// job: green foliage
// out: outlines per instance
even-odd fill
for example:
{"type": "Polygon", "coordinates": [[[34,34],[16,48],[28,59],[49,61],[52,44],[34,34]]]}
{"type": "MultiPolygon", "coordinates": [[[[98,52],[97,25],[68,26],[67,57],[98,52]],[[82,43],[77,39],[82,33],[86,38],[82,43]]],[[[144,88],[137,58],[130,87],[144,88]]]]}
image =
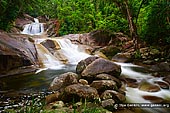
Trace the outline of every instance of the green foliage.
{"type": "Polygon", "coordinates": [[[112,2],[108,2],[101,0],[89,0],[91,1],[83,0],[66,0],[68,1],[62,0],[52,0],[48,2],[48,4],[52,4],[50,8],[48,10],[50,11],[45,14],[47,14],[51,17],[59,19],[61,23],[60,34],[61,35],[72,33],[76,33],[91,32],[89,31],[100,29],[105,30],[109,30],[114,32],[118,32],[120,31],[125,33],[129,30],[127,30],[128,27],[126,19],[122,18],[122,14],[120,13],[118,8],[112,2]]]}
{"type": "Polygon", "coordinates": [[[170,8],[170,4],[168,0],[110,0],[64,0],[25,0],[0,0],[0,29],[8,31],[11,27],[13,25],[13,21],[17,18],[18,14],[27,13],[34,17],[42,15],[47,15],[51,18],[55,18],[59,20],[61,24],[61,28],[60,29],[59,34],[62,35],[73,33],[81,33],[88,32],[96,30],[106,30],[114,32],[122,32],[128,34],[129,30],[128,25],[126,8],[124,3],[127,1],[130,11],[132,15],[133,21],[136,25],[139,36],[151,44],[158,44],[161,40],[162,44],[170,44],[170,8]]]}
{"type": "Polygon", "coordinates": [[[137,59],[141,59],[142,55],[141,57],[141,54],[139,50],[136,50],[134,54],[134,58],[137,59]]]}
{"type": "Polygon", "coordinates": [[[40,1],[42,0],[37,1],[31,0],[1,0],[0,3],[0,29],[2,29],[6,31],[10,30],[11,26],[12,28],[13,22],[18,16],[20,14],[33,7],[40,1]]]}
{"type": "Polygon", "coordinates": [[[146,40],[149,44],[153,45],[162,44],[162,45],[170,43],[170,25],[169,18],[170,16],[168,12],[170,12],[169,6],[170,8],[170,3],[166,0],[153,0],[148,7],[145,8],[143,12],[145,12],[144,18],[143,25],[141,31],[141,36],[143,36],[144,40],[146,40]]]}

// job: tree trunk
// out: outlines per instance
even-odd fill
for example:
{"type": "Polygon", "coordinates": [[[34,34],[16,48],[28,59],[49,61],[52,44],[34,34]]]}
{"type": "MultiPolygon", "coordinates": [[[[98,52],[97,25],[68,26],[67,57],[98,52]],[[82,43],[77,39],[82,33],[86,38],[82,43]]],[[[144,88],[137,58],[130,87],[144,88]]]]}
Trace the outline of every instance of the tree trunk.
{"type": "Polygon", "coordinates": [[[133,21],[132,15],[128,6],[128,1],[126,0],[124,2],[126,8],[127,16],[126,14],[129,25],[130,35],[132,38],[134,43],[135,49],[135,50],[138,49],[138,39],[137,30],[136,26],[133,21]]]}

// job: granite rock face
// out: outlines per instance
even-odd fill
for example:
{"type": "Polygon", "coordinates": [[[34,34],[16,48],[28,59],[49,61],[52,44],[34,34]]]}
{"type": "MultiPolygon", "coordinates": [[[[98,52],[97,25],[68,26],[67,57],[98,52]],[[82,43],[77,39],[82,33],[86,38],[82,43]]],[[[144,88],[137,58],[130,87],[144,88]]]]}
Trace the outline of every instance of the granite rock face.
{"type": "Polygon", "coordinates": [[[3,76],[15,74],[27,72],[32,71],[29,69],[28,71],[26,68],[22,70],[22,67],[32,67],[32,70],[36,71],[34,70],[36,69],[31,66],[36,66],[38,65],[38,61],[37,52],[34,43],[33,44],[34,40],[33,41],[32,37],[31,37],[27,35],[17,34],[4,33],[0,33],[0,68],[0,75],[3,76]],[[12,70],[13,70],[13,72],[9,72],[12,70]],[[20,68],[19,72],[17,69],[19,69],[20,68]]]}

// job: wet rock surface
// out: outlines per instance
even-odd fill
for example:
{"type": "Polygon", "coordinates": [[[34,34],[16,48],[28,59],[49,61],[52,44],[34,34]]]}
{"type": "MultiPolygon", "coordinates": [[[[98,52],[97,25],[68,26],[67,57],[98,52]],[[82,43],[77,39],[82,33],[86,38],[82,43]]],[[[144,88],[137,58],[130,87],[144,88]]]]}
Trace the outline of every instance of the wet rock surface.
{"type": "Polygon", "coordinates": [[[166,76],[162,79],[170,85],[170,74],[169,76],[166,76]]]}
{"type": "Polygon", "coordinates": [[[146,100],[148,100],[153,103],[161,103],[165,100],[163,98],[154,96],[148,96],[146,95],[142,97],[146,100]]]}
{"type": "Polygon", "coordinates": [[[154,83],[159,85],[162,89],[169,89],[169,84],[165,82],[157,81],[154,82],[154,83]]]}
{"type": "Polygon", "coordinates": [[[113,61],[120,62],[125,62],[123,63],[128,62],[132,61],[132,55],[131,54],[127,52],[128,53],[119,53],[113,56],[111,60],[113,61]]]}
{"type": "Polygon", "coordinates": [[[157,92],[161,90],[159,86],[154,84],[152,84],[148,82],[145,81],[143,82],[139,85],[139,90],[150,92],[157,92]]]}
{"type": "Polygon", "coordinates": [[[126,85],[127,84],[128,87],[137,88],[138,88],[139,84],[136,79],[129,78],[123,77],[120,78],[122,82],[123,81],[126,85]]]}

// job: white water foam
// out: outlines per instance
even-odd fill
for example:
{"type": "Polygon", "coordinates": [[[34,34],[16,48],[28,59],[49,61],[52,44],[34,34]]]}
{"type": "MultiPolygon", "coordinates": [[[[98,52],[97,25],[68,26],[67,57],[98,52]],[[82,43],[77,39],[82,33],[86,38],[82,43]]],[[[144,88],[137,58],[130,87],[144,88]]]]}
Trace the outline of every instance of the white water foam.
{"type": "Polygon", "coordinates": [[[39,23],[39,20],[35,18],[34,19],[35,22],[30,24],[25,25],[24,28],[24,30],[20,33],[22,34],[35,35],[40,35],[44,32],[44,28],[43,23],[39,23]]]}
{"type": "Polygon", "coordinates": [[[62,38],[44,38],[42,39],[36,39],[35,42],[38,53],[39,58],[43,65],[43,69],[42,70],[45,68],[46,69],[62,69],[65,64],[57,58],[56,54],[54,55],[51,53],[50,52],[47,48],[42,45],[41,42],[45,41],[46,40],[51,40],[59,44],[60,48],[60,50],[55,52],[58,52],[57,56],[58,54],[59,56],[57,57],[63,57],[67,59],[67,64],[75,65],[80,61],[90,56],[90,55],[84,52],[85,51],[80,51],[78,47],[79,46],[75,44],[71,44],[73,43],[68,39],[62,38]],[[63,56],[60,56],[61,55],[63,56]]]}
{"type": "MultiPolygon", "coordinates": [[[[128,103],[151,103],[151,101],[144,99],[143,96],[152,96],[159,97],[166,100],[166,99],[170,99],[170,89],[161,89],[160,91],[154,92],[150,92],[139,90],[138,88],[126,87],[126,99],[128,103]]],[[[141,68],[143,67],[127,63],[116,63],[120,65],[121,65],[122,72],[121,75],[126,77],[136,79],[139,83],[144,80],[145,81],[146,81],[152,84],[156,84],[153,82],[158,81],[163,82],[162,77],[155,77],[153,76],[149,73],[145,73],[134,71],[132,68],[134,67],[141,68]]],[[[168,111],[167,109],[157,108],[141,108],[150,113],[169,113],[166,111],[168,111]]]]}

